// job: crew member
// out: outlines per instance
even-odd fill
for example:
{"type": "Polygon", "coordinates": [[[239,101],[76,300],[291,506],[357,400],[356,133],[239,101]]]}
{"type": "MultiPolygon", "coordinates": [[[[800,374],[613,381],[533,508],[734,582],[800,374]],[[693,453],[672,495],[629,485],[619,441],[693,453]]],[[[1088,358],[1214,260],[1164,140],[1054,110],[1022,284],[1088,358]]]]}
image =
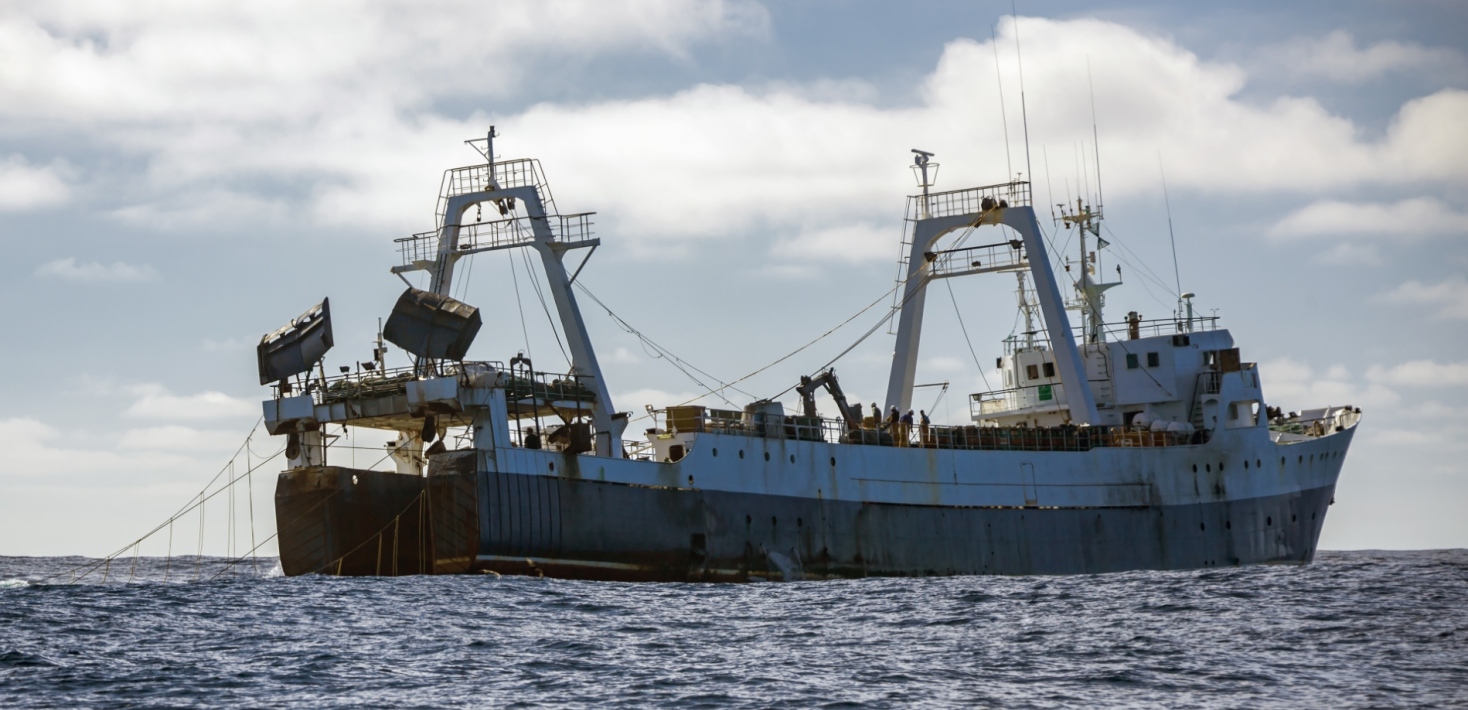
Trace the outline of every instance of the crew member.
{"type": "Polygon", "coordinates": [[[541,449],[542,447],[540,438],[534,427],[529,427],[526,432],[523,438],[523,447],[529,449],[541,449]]]}

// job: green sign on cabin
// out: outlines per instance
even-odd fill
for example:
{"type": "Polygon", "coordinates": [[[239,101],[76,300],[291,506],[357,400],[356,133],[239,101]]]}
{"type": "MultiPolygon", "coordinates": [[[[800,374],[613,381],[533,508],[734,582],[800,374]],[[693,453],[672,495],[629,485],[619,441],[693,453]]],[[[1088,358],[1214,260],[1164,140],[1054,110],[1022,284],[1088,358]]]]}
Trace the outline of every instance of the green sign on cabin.
{"type": "Polygon", "coordinates": [[[1038,388],[1038,397],[1040,401],[1048,401],[1053,398],[1052,385],[1040,385],[1038,388]]]}

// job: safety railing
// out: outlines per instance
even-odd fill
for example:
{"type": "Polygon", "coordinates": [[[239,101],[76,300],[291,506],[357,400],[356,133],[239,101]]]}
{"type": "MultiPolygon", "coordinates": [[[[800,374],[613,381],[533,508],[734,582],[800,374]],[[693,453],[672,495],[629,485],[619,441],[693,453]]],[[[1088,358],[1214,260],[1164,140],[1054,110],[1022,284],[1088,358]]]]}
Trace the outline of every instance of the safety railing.
{"type": "MultiPolygon", "coordinates": [[[[505,382],[504,387],[507,399],[513,402],[533,400],[548,403],[572,403],[589,404],[596,400],[595,390],[585,384],[580,375],[542,372],[527,372],[523,370],[516,370],[505,382]]],[[[587,414],[591,414],[588,406],[587,414]]]]}
{"type": "Polygon", "coordinates": [[[538,159],[514,159],[496,162],[492,165],[482,164],[451,169],[445,172],[441,186],[437,212],[437,225],[443,226],[448,199],[460,195],[491,190],[497,186],[500,190],[527,186],[536,188],[548,214],[556,212],[554,201],[538,159]]]}
{"type": "Polygon", "coordinates": [[[1024,256],[1018,241],[1012,244],[984,245],[928,254],[930,277],[937,278],[986,271],[1014,270],[1028,267],[1028,261],[1024,256]]]}
{"type": "Polygon", "coordinates": [[[654,410],[654,428],[649,430],[650,435],[711,433],[856,445],[872,445],[917,448],[1018,451],[1084,451],[1101,447],[1151,447],[1187,445],[1194,442],[1195,435],[1177,432],[1137,431],[1118,426],[997,427],[972,425],[949,426],[943,425],[868,424],[857,428],[849,427],[844,420],[794,415],[768,415],[761,421],[741,411],[705,409],[700,407],[678,407],[671,410],[654,410]]]}
{"type": "MultiPolygon", "coordinates": [[[[1137,322],[1137,337],[1147,337],[1177,335],[1192,332],[1203,332],[1217,330],[1220,317],[1216,316],[1201,317],[1196,315],[1191,321],[1191,329],[1187,318],[1173,318],[1141,320],[1137,322]]],[[[1114,338],[1131,338],[1130,325],[1127,321],[1104,323],[1103,328],[1114,338]]]]}
{"type": "Polygon", "coordinates": [[[363,370],[324,377],[306,377],[304,383],[288,384],[283,391],[280,383],[271,384],[272,397],[277,399],[297,395],[303,391],[312,395],[314,404],[325,404],[358,399],[369,399],[406,393],[407,383],[427,376],[440,377],[458,376],[468,369],[478,368],[496,371],[505,369],[503,363],[496,361],[464,362],[441,361],[431,364],[431,371],[425,372],[412,367],[363,370]]]}
{"type": "Polygon", "coordinates": [[[1005,206],[1028,206],[1031,202],[1030,184],[1025,180],[1007,183],[913,196],[908,199],[908,219],[918,219],[926,215],[932,218],[979,213],[994,207],[1005,206]]]}
{"type": "MultiPolygon", "coordinates": [[[[460,226],[456,248],[459,253],[471,253],[532,243],[536,239],[531,221],[538,218],[519,216],[485,222],[468,223],[460,226]]],[[[571,245],[591,239],[593,235],[591,218],[594,212],[566,215],[550,215],[542,220],[550,227],[552,241],[571,245]]],[[[394,240],[399,247],[401,262],[404,266],[437,259],[440,235],[438,231],[429,231],[394,240]]]]}
{"type": "Polygon", "coordinates": [[[1286,417],[1282,416],[1272,419],[1268,425],[1271,431],[1298,435],[1308,437],[1318,437],[1354,426],[1360,419],[1360,410],[1349,406],[1312,410],[1286,417]]]}

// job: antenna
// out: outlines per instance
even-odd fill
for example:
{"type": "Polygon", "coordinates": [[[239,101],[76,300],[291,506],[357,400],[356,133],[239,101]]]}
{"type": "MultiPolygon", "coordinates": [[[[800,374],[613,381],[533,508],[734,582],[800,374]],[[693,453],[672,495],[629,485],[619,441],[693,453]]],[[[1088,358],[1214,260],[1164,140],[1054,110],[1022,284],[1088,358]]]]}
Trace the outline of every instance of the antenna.
{"type": "Polygon", "coordinates": [[[1016,47],[1021,93],[1022,117],[1024,129],[1027,174],[1033,179],[1030,157],[1030,153],[1024,83],[1023,79],[1022,58],[1020,50],[1020,39],[1018,25],[1017,9],[1015,9],[1015,0],[1012,0],[1012,21],[1014,25],[1016,40],[1016,47]]]}
{"type": "Polygon", "coordinates": [[[1161,177],[1168,223],[1170,240],[1174,265],[1176,288],[1181,297],[1182,292],[1180,284],[1180,275],[1178,264],[1175,239],[1172,218],[1170,210],[1170,201],[1167,190],[1165,174],[1161,155],[1158,151],[1159,170],[1161,177]]]}
{"type": "Polygon", "coordinates": [[[1014,174],[1010,154],[1010,141],[1007,129],[1007,114],[1004,103],[1004,95],[1002,87],[1002,75],[1000,71],[997,38],[993,25],[991,25],[991,43],[993,47],[995,56],[996,79],[998,84],[1002,123],[1004,131],[1006,152],[1007,176],[1011,180],[1014,174]]]}
{"type": "Polygon", "coordinates": [[[1089,55],[1087,57],[1088,87],[1090,91],[1090,98],[1093,122],[1093,145],[1095,152],[1095,167],[1098,181],[1096,202],[1098,209],[1104,207],[1104,202],[1102,198],[1101,175],[1099,160],[1099,143],[1094,95],[1094,87],[1091,70],[1089,55]]]}

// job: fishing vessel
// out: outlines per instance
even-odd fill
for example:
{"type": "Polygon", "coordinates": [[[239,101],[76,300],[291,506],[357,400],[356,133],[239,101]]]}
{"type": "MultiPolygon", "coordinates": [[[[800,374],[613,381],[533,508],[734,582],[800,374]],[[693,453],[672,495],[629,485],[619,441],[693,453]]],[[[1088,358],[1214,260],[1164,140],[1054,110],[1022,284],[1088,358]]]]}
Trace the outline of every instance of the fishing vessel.
{"type": "Polygon", "coordinates": [[[1214,317],[1194,316],[1191,293],[1169,319],[1105,321],[1105,290],[1086,240],[1101,238],[1099,205],[1058,205],[1057,225],[1078,235],[1080,258],[1055,269],[1025,180],[949,191],[932,191],[928,152],[914,151],[921,192],[908,197],[901,265],[892,311],[897,329],[882,411],[848,403],[831,369],[799,377],[792,408],[772,398],[725,410],[694,404],[647,409],[650,427],[631,434],[632,413],[615,407],[578,304],[576,280],[600,240],[591,233],[592,213],[560,213],[537,160],[495,160],[493,130],[472,142],[485,162],[445,171],[433,230],[396,240],[402,256],[393,273],[426,272],[427,288],[406,287],[381,331],[371,360],[328,374],[324,357],[333,344],[329,300],[261,339],[258,351],[266,427],[287,440],[288,469],[279,474],[275,498],[281,564],[285,574],[392,575],[490,572],[571,578],[665,581],[736,581],[973,574],[1073,574],[1310,562],[1361,410],[1344,405],[1286,414],[1267,404],[1259,371],[1214,317]],[[927,288],[939,279],[1013,275],[1025,330],[1004,340],[998,364],[1004,387],[970,395],[968,424],[938,425],[899,417],[912,407],[927,288]],[[520,354],[502,362],[465,359],[482,321],[477,308],[451,297],[458,262],[478,253],[523,248],[537,256],[571,360],[570,372],[544,372],[520,354]],[[345,426],[389,431],[391,471],[343,466],[333,446],[345,426]],[[386,368],[389,342],[407,353],[410,366],[386,368]],[[815,401],[827,391],[840,416],[822,416],[815,401]],[[1080,313],[1079,333],[1066,311],[1080,313]]]}

